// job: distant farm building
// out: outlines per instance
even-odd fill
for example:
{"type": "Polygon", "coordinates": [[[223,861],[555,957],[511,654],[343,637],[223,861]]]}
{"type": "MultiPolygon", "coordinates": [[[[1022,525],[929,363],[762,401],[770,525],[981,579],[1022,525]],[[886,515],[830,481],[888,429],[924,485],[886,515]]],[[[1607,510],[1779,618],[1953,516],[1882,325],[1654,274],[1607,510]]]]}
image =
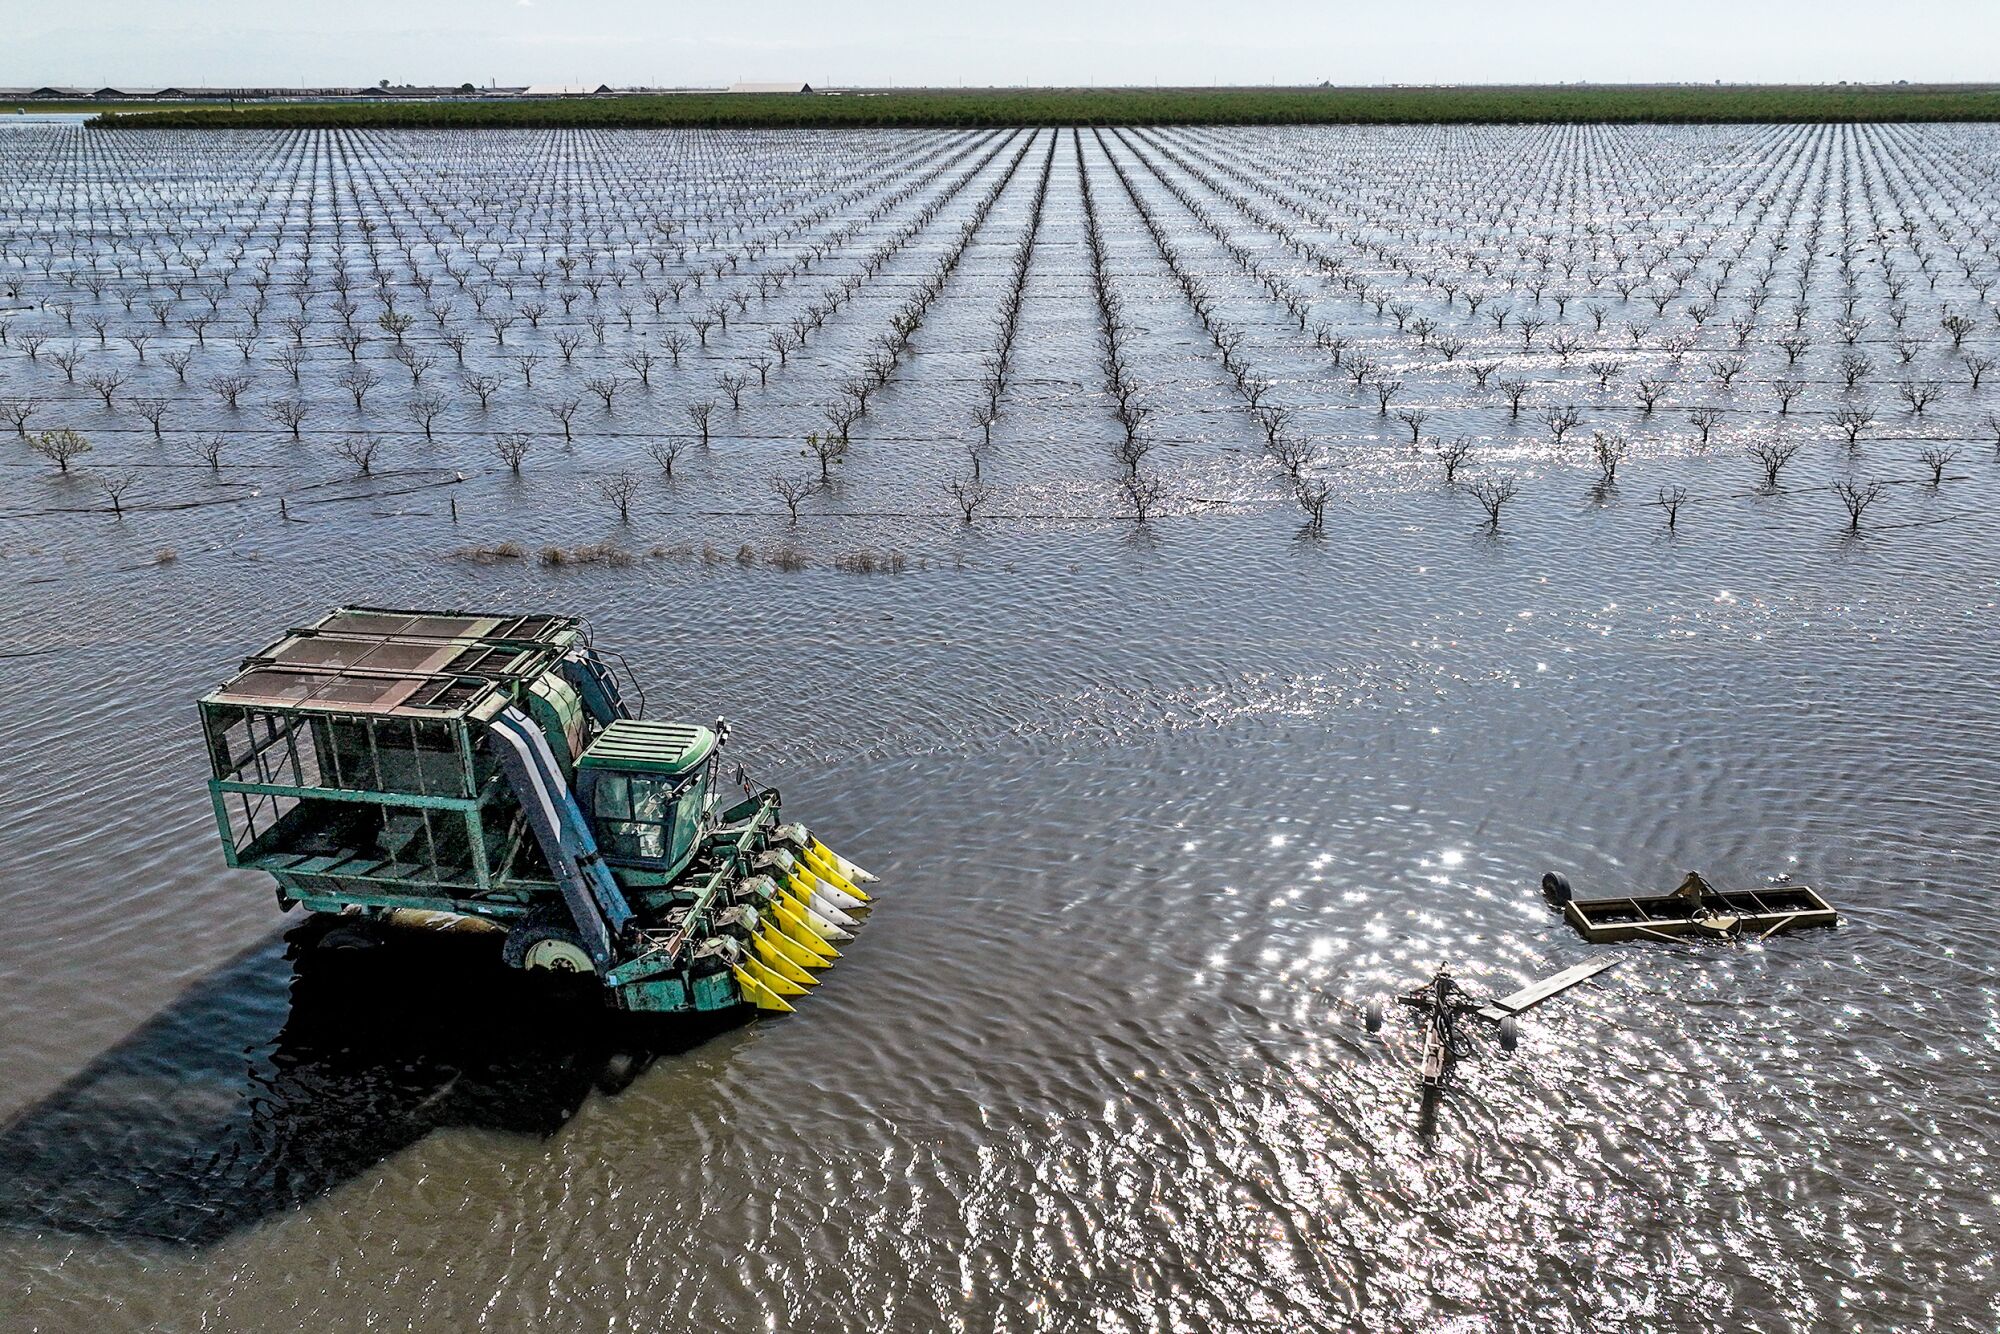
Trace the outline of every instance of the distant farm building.
{"type": "Polygon", "coordinates": [[[730,85],[727,91],[731,93],[766,94],[808,94],[814,92],[809,83],[738,82],[730,85]]]}
{"type": "Polygon", "coordinates": [[[590,85],[586,84],[531,84],[525,90],[524,95],[530,97],[546,97],[591,96],[609,94],[614,90],[607,84],[590,85]]]}

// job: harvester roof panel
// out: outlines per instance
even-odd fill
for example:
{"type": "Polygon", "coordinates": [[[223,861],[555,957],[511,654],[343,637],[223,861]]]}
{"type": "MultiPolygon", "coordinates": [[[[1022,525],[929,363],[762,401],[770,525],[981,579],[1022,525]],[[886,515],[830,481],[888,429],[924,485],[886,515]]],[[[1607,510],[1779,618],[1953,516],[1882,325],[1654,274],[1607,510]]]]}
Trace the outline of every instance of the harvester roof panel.
{"type": "Polygon", "coordinates": [[[434,717],[462,713],[506,683],[531,679],[552,668],[576,638],[579,625],[573,618],[342,607],[312,626],[297,630],[246,661],[238,675],[208,696],[208,701],[274,708],[308,708],[332,712],[434,717]]]}

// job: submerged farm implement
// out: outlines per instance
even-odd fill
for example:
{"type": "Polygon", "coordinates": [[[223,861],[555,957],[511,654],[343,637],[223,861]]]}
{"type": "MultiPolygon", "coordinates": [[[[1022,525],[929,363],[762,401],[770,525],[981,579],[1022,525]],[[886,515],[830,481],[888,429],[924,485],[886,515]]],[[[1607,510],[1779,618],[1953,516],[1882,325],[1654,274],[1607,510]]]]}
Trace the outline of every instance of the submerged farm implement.
{"type": "MultiPolygon", "coordinates": [[[[1419,1064],[1420,1116],[1426,1125],[1434,1115],[1438,1100],[1451,1083],[1456,1063],[1477,1054],[1479,1029],[1494,1031],[1502,1050],[1513,1051],[1518,1043],[1518,1015],[1615,965],[1618,960],[1600,960],[1577,965],[1499,999],[1482,999],[1463,989],[1448,968],[1440,968],[1429,982],[1393,998],[1398,1006],[1410,1010],[1421,1028],[1423,1045],[1419,1064]]],[[[1380,1001],[1370,1001],[1363,1012],[1369,1033],[1380,1032],[1387,1016],[1380,1001]]]]}
{"type": "Polygon", "coordinates": [[[741,800],[724,800],[722,763],[728,728],[642,719],[580,621],[562,616],[343,608],[282,637],[199,702],[213,774],[209,786],[228,864],[271,874],[280,905],[339,915],[326,939],[356,945],[399,914],[427,913],[477,919],[506,932],[501,955],[512,967],[593,977],[610,1004],[631,1011],[789,1010],[836,958],[869,906],[869,874],[831,851],[802,825],[782,823],[778,791],[753,788],[737,768],[741,800]]]}

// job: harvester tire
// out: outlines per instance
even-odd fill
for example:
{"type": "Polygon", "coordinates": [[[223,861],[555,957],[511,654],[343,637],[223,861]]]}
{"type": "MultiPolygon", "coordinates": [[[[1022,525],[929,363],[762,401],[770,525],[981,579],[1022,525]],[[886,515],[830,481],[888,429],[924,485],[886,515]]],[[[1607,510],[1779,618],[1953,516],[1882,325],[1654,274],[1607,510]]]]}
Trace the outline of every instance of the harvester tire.
{"type": "Polygon", "coordinates": [[[366,924],[345,921],[333,925],[323,932],[313,944],[318,952],[352,955],[372,951],[384,944],[378,930],[366,924]]]}
{"type": "Polygon", "coordinates": [[[582,939],[566,911],[538,909],[522,919],[509,930],[502,948],[502,958],[509,966],[525,970],[574,975],[594,974],[596,968],[582,939]]]}

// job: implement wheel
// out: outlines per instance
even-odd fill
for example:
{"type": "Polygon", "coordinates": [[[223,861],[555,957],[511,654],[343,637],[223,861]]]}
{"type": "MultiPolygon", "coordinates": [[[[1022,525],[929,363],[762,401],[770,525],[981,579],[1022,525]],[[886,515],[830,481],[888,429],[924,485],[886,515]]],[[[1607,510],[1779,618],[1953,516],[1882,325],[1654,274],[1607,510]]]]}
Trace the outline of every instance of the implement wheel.
{"type": "Polygon", "coordinates": [[[595,964],[567,912],[553,909],[538,909],[519,921],[508,933],[502,949],[503,960],[511,967],[559,974],[588,975],[596,973],[595,964]]]}

